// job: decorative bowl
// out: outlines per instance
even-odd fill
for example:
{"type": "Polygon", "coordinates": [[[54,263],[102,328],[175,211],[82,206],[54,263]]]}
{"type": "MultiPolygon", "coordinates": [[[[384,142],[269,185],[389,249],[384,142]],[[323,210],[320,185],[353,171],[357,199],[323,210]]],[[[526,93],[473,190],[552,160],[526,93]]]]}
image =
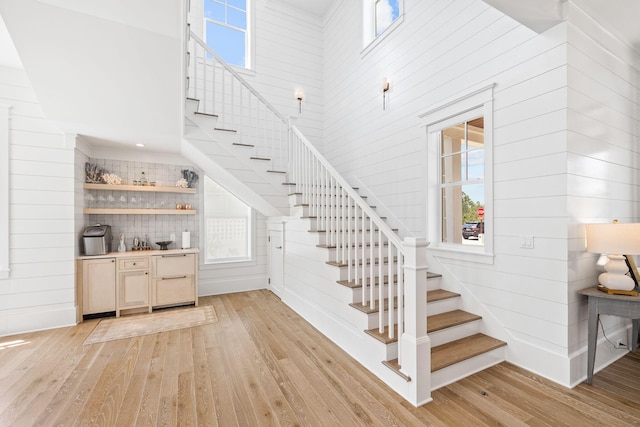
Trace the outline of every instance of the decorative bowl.
{"type": "Polygon", "coordinates": [[[173,243],[173,241],[157,241],[156,244],[160,246],[160,249],[158,250],[167,250],[169,245],[173,243]]]}

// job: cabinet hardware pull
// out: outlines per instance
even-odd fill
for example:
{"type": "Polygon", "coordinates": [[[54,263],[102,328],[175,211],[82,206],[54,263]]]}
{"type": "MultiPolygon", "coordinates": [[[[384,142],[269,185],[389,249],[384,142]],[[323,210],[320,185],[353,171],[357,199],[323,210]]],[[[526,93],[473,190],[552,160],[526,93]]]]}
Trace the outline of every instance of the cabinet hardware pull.
{"type": "Polygon", "coordinates": [[[274,248],[278,249],[282,249],[282,246],[277,246],[274,248]]]}
{"type": "Polygon", "coordinates": [[[183,276],[178,276],[166,277],[162,277],[161,280],[176,279],[180,279],[187,278],[187,276],[185,275],[183,276]]]}
{"type": "Polygon", "coordinates": [[[171,255],[161,255],[161,257],[183,257],[188,255],[186,254],[175,254],[171,255]]]}

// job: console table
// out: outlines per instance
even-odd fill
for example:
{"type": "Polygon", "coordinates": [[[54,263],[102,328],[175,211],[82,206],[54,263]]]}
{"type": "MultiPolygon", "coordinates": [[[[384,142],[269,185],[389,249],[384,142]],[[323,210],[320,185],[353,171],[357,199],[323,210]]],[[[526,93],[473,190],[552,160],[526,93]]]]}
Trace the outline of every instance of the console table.
{"type": "Polygon", "coordinates": [[[597,289],[597,287],[582,289],[577,293],[588,296],[588,310],[589,314],[588,323],[588,356],[587,379],[588,384],[592,383],[595,360],[597,342],[598,326],[598,322],[600,314],[609,315],[613,315],[632,319],[632,334],[630,346],[628,348],[635,353],[638,342],[638,336],[640,320],[640,296],[612,295],[608,294],[597,289]]]}

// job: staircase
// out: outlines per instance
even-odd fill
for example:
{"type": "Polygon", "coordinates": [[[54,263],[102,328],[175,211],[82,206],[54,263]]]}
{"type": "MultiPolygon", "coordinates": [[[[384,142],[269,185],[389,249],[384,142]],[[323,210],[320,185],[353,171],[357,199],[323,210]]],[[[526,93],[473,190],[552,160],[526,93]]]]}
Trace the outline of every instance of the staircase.
{"type": "Polygon", "coordinates": [[[227,173],[230,180],[264,205],[272,206],[273,216],[291,213],[292,217],[285,225],[285,302],[415,406],[431,401],[430,391],[504,360],[505,343],[483,334],[482,317],[461,310],[461,296],[441,288],[442,276],[427,271],[427,243],[422,239],[400,238],[366,201],[326,160],[307,139],[198,38],[191,33],[189,83],[185,129],[186,155],[208,174],[213,168],[219,174],[227,173]],[[198,58],[211,57],[218,65],[211,67],[198,58]]]}
{"type": "MultiPolygon", "coordinates": [[[[427,286],[426,299],[428,315],[424,321],[431,343],[431,391],[505,360],[504,355],[505,342],[493,338],[482,333],[482,317],[460,309],[461,295],[440,288],[442,275],[430,272],[426,272],[427,286]]],[[[393,276],[392,287],[397,287],[397,258],[393,258],[391,264],[388,257],[381,258],[373,257],[366,251],[361,251],[363,256],[350,262],[352,266],[365,267],[363,276],[359,279],[346,279],[349,263],[335,261],[338,246],[327,243],[326,231],[318,227],[316,217],[309,215],[307,205],[300,202],[301,194],[292,194],[290,200],[295,213],[308,229],[309,238],[319,248],[324,250],[323,259],[326,264],[336,270],[338,279],[334,281],[338,288],[347,289],[350,300],[345,303],[362,318],[353,323],[366,325],[362,332],[385,347],[384,352],[388,357],[381,363],[407,381],[412,380],[401,371],[397,356],[398,327],[396,322],[393,326],[394,333],[389,333],[389,323],[384,321],[384,328],[379,329],[380,319],[388,319],[390,305],[388,297],[378,298],[380,286],[379,276],[375,276],[372,282],[368,273],[381,267],[383,271],[389,271],[390,266],[394,274],[383,276],[383,295],[388,294],[389,277],[393,276]],[[362,294],[372,295],[368,303],[363,303],[362,294]]],[[[397,312],[399,299],[395,296],[391,305],[392,313],[397,312]]],[[[374,243],[374,253],[379,245],[374,243]]]]}

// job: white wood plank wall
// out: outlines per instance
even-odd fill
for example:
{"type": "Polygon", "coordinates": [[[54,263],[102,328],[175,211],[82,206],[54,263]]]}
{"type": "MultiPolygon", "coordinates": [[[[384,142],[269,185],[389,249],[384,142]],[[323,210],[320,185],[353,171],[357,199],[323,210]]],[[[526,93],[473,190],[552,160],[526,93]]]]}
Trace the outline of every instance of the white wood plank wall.
{"type": "Polygon", "coordinates": [[[0,67],[0,102],[12,105],[10,129],[10,150],[9,154],[10,174],[9,210],[10,216],[10,279],[0,281],[0,336],[26,331],[53,328],[75,323],[74,292],[74,269],[75,241],[74,218],[74,149],[66,146],[65,137],[43,114],[25,73],[17,69],[0,67]]]}
{"type": "MultiPolygon", "coordinates": [[[[611,32],[603,30],[596,21],[570,1],[567,11],[570,24],[568,28],[568,120],[567,157],[568,165],[567,184],[568,188],[569,250],[569,352],[574,352],[586,345],[586,302],[574,291],[594,284],[593,277],[597,255],[584,253],[584,223],[607,222],[618,219],[622,222],[640,222],[640,122],[638,118],[640,107],[640,51],[618,39],[611,32]]],[[[627,340],[626,329],[630,321],[608,316],[603,321],[608,335],[627,340]]]]}

